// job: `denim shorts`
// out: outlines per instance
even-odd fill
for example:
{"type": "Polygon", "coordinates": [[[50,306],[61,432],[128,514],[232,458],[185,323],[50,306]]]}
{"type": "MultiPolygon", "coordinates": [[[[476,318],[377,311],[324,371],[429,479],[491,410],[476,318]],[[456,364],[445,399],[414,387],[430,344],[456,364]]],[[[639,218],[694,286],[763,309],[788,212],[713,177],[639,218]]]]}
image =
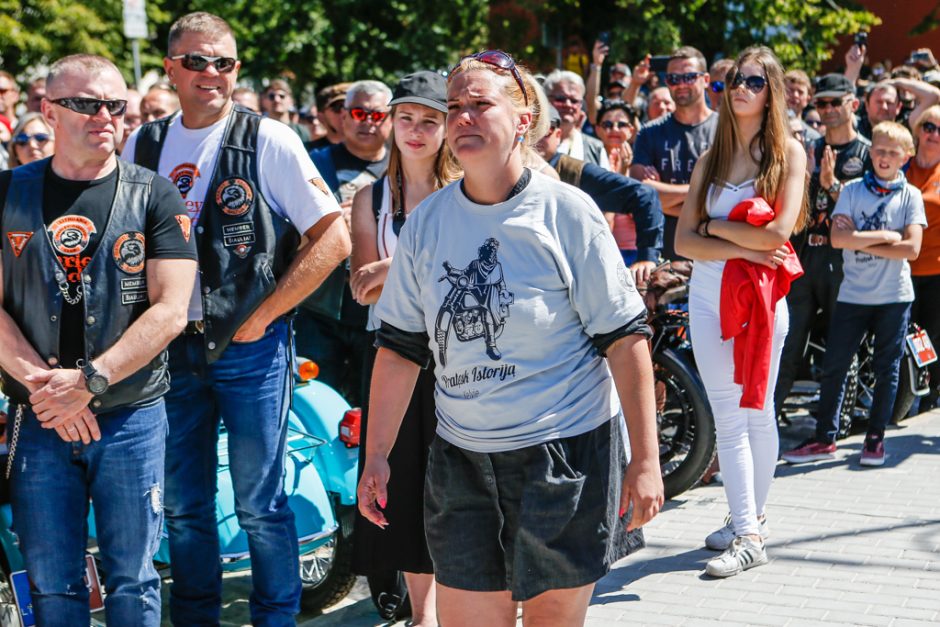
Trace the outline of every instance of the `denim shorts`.
{"type": "Polygon", "coordinates": [[[620,427],[621,419],[617,417],[591,431],[573,437],[558,439],[513,451],[493,453],[470,452],[436,437],[431,447],[425,489],[425,527],[436,579],[440,584],[465,591],[510,591],[514,601],[525,601],[550,590],[584,586],[603,578],[614,562],[644,546],[642,530],[625,531],[632,511],[618,518],[622,478],[626,462],[620,427]]]}

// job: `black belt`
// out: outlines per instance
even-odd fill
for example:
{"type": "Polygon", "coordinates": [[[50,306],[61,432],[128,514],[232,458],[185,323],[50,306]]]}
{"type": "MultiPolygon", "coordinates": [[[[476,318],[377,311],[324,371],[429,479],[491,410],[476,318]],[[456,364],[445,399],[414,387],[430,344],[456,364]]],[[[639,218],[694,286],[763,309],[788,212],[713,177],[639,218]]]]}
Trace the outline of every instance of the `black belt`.
{"type": "Polygon", "coordinates": [[[187,324],[183,331],[182,335],[191,335],[204,334],[205,330],[204,320],[190,320],[187,324]]]}

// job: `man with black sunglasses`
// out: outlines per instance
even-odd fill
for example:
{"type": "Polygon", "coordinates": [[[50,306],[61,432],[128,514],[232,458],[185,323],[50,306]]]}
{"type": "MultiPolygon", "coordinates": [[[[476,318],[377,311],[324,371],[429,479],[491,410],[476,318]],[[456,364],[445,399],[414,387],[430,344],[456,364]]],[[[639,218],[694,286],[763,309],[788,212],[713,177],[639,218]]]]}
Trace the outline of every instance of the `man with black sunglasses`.
{"type": "Polygon", "coordinates": [[[310,141],[310,135],[308,129],[303,125],[293,121],[291,114],[295,107],[293,93],[287,81],[279,77],[270,82],[262,94],[261,107],[265,116],[283,123],[292,128],[305,144],[310,141]]]}
{"type": "Polygon", "coordinates": [[[698,159],[712,144],[717,126],[718,115],[708,107],[705,91],[709,84],[706,62],[701,52],[687,45],[673,52],[667,64],[666,82],[676,106],[675,111],[644,126],[639,133],[634,146],[635,153],[630,175],[654,188],[659,194],[665,216],[665,227],[663,256],[667,259],[681,259],[674,251],[675,230],[679,213],[687,195],[692,172],[698,159]]]}
{"type": "Polygon", "coordinates": [[[188,325],[168,350],[172,386],[167,396],[166,515],[171,562],[170,616],[175,625],[219,624],[221,608],[221,569],[216,518],[217,450],[220,421],[227,428],[230,467],[239,523],[247,535],[253,571],[250,610],[255,624],[292,625],[299,609],[301,588],[296,528],[284,489],[286,418],[290,396],[291,312],[350,252],[349,236],[337,205],[295,133],[286,126],[235,105],[231,99],[240,66],[234,34],[225,20],[207,13],[191,13],[172,24],[164,67],[180,98],[181,114],[146,124],[129,138],[123,158],[143,164],[173,181],[188,210],[200,260],[200,274],[189,304],[188,325]]]}
{"type": "Polygon", "coordinates": [[[792,239],[804,270],[804,276],[793,282],[787,300],[790,316],[790,328],[783,348],[775,393],[775,409],[779,415],[801,365],[808,336],[813,326],[819,318],[827,325],[834,310],[842,277],[842,251],[832,248],[830,241],[831,217],[844,182],[860,177],[871,165],[869,154],[870,142],[856,131],[854,114],[858,106],[853,83],[842,74],[832,73],[821,77],[817,82],[813,102],[826,128],[826,134],[809,145],[807,166],[810,171],[809,198],[811,217],[808,228],[792,239]]]}
{"type": "Polygon", "coordinates": [[[37,624],[54,626],[89,625],[89,590],[84,580],[88,498],[93,500],[99,550],[107,573],[105,607],[109,624],[160,626],[160,577],[151,563],[161,536],[166,415],[163,397],[169,386],[165,347],[185,326],[185,311],[197,267],[195,246],[188,236],[188,216],[173,186],[148,170],[116,160],[116,147],[124,131],[127,88],[119,70],[109,60],[90,55],[74,55],[55,62],[50,68],[41,112],[57,142],[55,155],[0,174],[0,254],[3,282],[0,292],[0,366],[14,421],[7,478],[11,478],[14,521],[30,581],[37,624]]]}
{"type": "MultiPolygon", "coordinates": [[[[348,264],[338,267],[318,290],[304,302],[297,319],[297,353],[324,365],[320,379],[339,390],[354,407],[364,403],[368,390],[367,363],[366,356],[373,337],[367,330],[368,308],[357,303],[350,290],[348,264]]],[[[371,80],[354,82],[345,94],[345,109],[342,123],[344,142],[314,150],[310,154],[330,190],[343,209],[348,220],[355,192],[384,175],[388,164],[387,144],[392,128],[390,105],[392,91],[383,83],[371,80]]]]}

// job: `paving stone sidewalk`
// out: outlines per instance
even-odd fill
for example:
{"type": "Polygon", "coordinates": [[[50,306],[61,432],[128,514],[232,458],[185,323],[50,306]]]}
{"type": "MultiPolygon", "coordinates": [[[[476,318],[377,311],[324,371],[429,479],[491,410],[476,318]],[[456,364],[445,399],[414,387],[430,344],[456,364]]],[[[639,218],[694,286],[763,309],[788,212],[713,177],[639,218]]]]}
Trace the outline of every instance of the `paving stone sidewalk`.
{"type": "MultiPolygon", "coordinates": [[[[721,486],[698,487],[672,500],[646,530],[648,548],[620,562],[598,585],[588,613],[587,625],[594,627],[617,625],[867,625],[899,627],[940,623],[940,410],[906,420],[886,433],[887,465],[875,469],[859,467],[857,461],[863,438],[859,435],[842,440],[835,460],[799,466],[779,465],[768,508],[771,536],[768,542],[770,563],[729,579],[715,580],[703,575],[705,561],[717,554],[704,549],[704,536],[722,524],[728,508],[721,486]]],[[[299,620],[303,627],[382,625],[362,584],[339,606],[320,617],[299,620]]],[[[798,423],[784,431],[784,444],[792,444],[812,423],[798,423]]]]}

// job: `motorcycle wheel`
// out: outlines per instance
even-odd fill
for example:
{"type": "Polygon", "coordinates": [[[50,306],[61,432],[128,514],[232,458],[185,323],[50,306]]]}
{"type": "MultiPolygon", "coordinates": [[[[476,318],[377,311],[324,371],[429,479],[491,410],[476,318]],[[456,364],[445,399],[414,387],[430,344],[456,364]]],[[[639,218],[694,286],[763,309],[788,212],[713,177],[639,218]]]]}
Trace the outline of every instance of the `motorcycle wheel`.
{"type": "Polygon", "coordinates": [[[20,615],[13,593],[12,588],[5,573],[0,576],[0,627],[22,627],[22,622],[20,615]]]}
{"type": "Polygon", "coordinates": [[[661,465],[666,499],[676,496],[698,483],[712,462],[716,452],[716,440],[714,422],[704,387],[691,364],[691,360],[672,348],[660,348],[653,355],[661,465]]]}
{"type": "Polygon", "coordinates": [[[314,551],[300,557],[300,571],[303,588],[301,603],[303,610],[309,612],[319,612],[345,598],[355,584],[356,576],[353,570],[353,507],[337,507],[337,518],[340,522],[340,527],[331,540],[314,551]]]}
{"type": "Polygon", "coordinates": [[[921,376],[929,377],[928,372],[920,373],[912,363],[912,358],[905,353],[901,359],[897,392],[894,405],[892,412],[891,422],[895,424],[907,418],[916,397],[912,389],[912,377],[921,376]]]}
{"type": "Polygon", "coordinates": [[[385,573],[368,575],[367,579],[372,600],[379,614],[384,620],[397,621],[410,617],[412,612],[408,591],[404,576],[401,571],[390,571],[385,573]]]}

